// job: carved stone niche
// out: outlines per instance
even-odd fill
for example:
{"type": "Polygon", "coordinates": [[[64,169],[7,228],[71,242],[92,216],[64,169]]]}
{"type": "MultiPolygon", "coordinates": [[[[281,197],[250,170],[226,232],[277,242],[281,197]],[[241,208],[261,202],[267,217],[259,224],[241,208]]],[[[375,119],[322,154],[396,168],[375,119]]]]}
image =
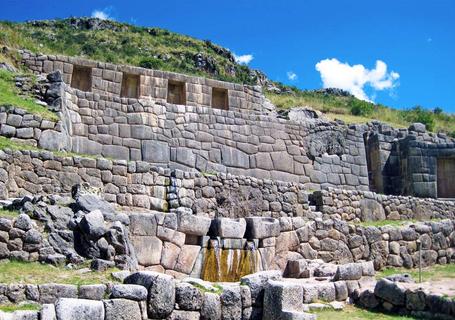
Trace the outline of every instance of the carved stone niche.
{"type": "Polygon", "coordinates": [[[215,108],[219,109],[228,110],[229,109],[228,96],[228,91],[227,89],[217,88],[212,88],[212,107],[215,108]]]}
{"type": "Polygon", "coordinates": [[[168,83],[167,98],[167,102],[173,104],[185,105],[186,103],[186,95],[185,84],[186,83],[177,81],[169,80],[168,83]]]}
{"type": "Polygon", "coordinates": [[[82,91],[91,91],[92,83],[92,68],[88,67],[74,65],[71,80],[71,87],[78,89],[82,91]]]}
{"type": "Polygon", "coordinates": [[[138,98],[140,94],[139,92],[140,88],[140,75],[131,74],[123,73],[122,81],[121,96],[121,97],[132,98],[138,98]]]}

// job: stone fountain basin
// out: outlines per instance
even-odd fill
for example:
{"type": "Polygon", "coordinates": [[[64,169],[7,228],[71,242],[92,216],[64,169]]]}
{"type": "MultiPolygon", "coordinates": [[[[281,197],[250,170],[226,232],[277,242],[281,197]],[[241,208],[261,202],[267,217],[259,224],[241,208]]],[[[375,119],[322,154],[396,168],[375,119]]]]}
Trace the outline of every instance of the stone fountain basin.
{"type": "Polygon", "coordinates": [[[227,238],[240,239],[244,236],[246,228],[246,223],[245,219],[241,218],[234,219],[230,218],[216,218],[212,220],[209,235],[223,238],[227,238]]]}
{"type": "Polygon", "coordinates": [[[276,237],[280,235],[280,225],[279,220],[273,218],[267,217],[247,217],[245,219],[247,224],[246,237],[249,239],[262,239],[272,237],[276,237]]]}

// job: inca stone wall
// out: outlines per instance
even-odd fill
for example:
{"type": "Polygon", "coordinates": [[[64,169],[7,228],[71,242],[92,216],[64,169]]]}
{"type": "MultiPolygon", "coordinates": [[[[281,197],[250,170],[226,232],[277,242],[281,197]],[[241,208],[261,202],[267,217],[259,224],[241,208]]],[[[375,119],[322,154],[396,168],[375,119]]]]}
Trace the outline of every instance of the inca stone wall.
{"type": "Polygon", "coordinates": [[[442,219],[454,219],[455,215],[455,202],[428,198],[420,198],[405,196],[384,195],[366,191],[345,190],[329,188],[328,190],[317,191],[310,196],[316,205],[318,210],[330,217],[342,219],[346,221],[378,221],[386,219],[391,220],[419,220],[442,219]]]}
{"type": "Polygon", "coordinates": [[[453,139],[442,133],[434,134],[425,131],[425,126],[421,124],[412,124],[409,129],[396,129],[381,123],[373,123],[366,131],[365,140],[368,165],[370,177],[370,190],[380,193],[399,195],[410,195],[419,197],[444,198],[451,198],[455,196],[454,192],[449,196],[439,195],[437,187],[437,165],[438,159],[453,159],[455,155],[455,143],[453,139]]]}
{"type": "MultiPolygon", "coordinates": [[[[185,93],[184,105],[212,107],[212,88],[227,90],[228,106],[235,109],[249,111],[264,112],[264,100],[260,87],[253,87],[198,77],[189,76],[170,72],[147,69],[136,67],[110,64],[72,57],[49,55],[36,55],[26,51],[22,52],[23,63],[34,72],[41,73],[50,73],[58,70],[62,71],[64,83],[72,84],[72,77],[75,67],[84,67],[82,72],[91,71],[88,76],[90,92],[95,95],[117,97],[116,102],[120,102],[118,98],[122,95],[122,80],[125,75],[134,75],[139,77],[139,85],[137,98],[145,99],[150,97],[155,101],[163,103],[167,102],[168,92],[168,82],[171,81],[184,84],[185,93]]],[[[134,103],[136,99],[132,98],[130,104],[134,103]]],[[[124,101],[128,101],[128,97],[124,97],[124,101]]]]}

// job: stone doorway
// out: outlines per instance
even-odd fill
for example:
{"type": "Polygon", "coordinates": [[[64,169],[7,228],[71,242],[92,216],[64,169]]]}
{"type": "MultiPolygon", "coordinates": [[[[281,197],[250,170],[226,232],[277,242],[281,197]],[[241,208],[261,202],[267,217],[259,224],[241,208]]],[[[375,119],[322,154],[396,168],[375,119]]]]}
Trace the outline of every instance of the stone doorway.
{"type": "Polygon", "coordinates": [[[212,88],[212,107],[215,108],[220,109],[227,110],[229,109],[228,102],[228,90],[219,88],[212,88]]]}
{"type": "Polygon", "coordinates": [[[186,103],[186,98],[185,83],[176,81],[168,80],[167,102],[173,104],[185,105],[186,103]]]}
{"type": "Polygon", "coordinates": [[[80,66],[74,65],[71,80],[71,87],[78,89],[82,91],[91,91],[92,81],[92,69],[89,67],[80,66]]]}
{"type": "Polygon", "coordinates": [[[455,158],[438,158],[437,165],[437,198],[455,198],[455,184],[453,180],[455,177],[455,158]]]}
{"type": "Polygon", "coordinates": [[[123,73],[122,82],[121,95],[122,97],[133,98],[137,98],[139,97],[140,75],[129,74],[123,73]]]}

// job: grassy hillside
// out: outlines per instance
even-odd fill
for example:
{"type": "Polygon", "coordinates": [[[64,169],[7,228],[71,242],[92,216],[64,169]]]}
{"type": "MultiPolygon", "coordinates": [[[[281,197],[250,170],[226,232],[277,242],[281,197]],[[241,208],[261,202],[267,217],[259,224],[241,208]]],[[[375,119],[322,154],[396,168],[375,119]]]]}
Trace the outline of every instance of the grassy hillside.
{"type": "Polygon", "coordinates": [[[428,130],[435,132],[444,132],[455,137],[455,115],[445,113],[439,108],[431,111],[419,106],[403,110],[394,109],[383,105],[370,103],[358,99],[346,92],[339,90],[326,90],[304,91],[296,89],[290,89],[287,93],[281,94],[266,92],[267,97],[280,109],[286,109],[297,106],[308,106],[321,111],[330,119],[339,119],[349,123],[364,123],[373,120],[377,120],[388,123],[396,128],[407,127],[412,123],[419,122],[426,124],[428,130]]]}
{"type": "MultiPolygon", "coordinates": [[[[165,70],[235,82],[250,84],[264,83],[271,91],[266,93],[270,100],[281,109],[297,106],[309,106],[322,111],[331,119],[339,119],[349,123],[363,123],[374,119],[389,123],[395,127],[405,127],[414,122],[424,122],[430,131],[443,131],[455,137],[455,116],[444,113],[441,109],[427,110],[421,107],[416,107],[406,110],[400,110],[359,100],[347,93],[340,90],[327,90],[305,91],[270,81],[263,73],[243,65],[238,64],[230,51],[211,42],[197,39],[158,28],[140,27],[122,23],[91,18],[70,18],[61,20],[36,21],[24,23],[0,22],[0,47],[5,46],[18,49],[24,48],[35,52],[81,56],[96,60],[122,64],[128,64],[147,68],[165,70]]],[[[0,51],[0,63],[4,60],[10,63],[15,58],[0,51]]]]}
{"type": "Polygon", "coordinates": [[[62,54],[72,56],[82,56],[96,60],[121,64],[128,64],[148,68],[157,69],[210,77],[222,80],[255,84],[257,79],[255,73],[247,67],[236,63],[233,54],[228,50],[210,42],[171,32],[163,29],[140,27],[113,21],[102,20],[91,18],[69,18],[61,20],[36,21],[24,23],[0,22],[0,45],[16,48],[25,48],[32,51],[53,54],[62,54]]]}

